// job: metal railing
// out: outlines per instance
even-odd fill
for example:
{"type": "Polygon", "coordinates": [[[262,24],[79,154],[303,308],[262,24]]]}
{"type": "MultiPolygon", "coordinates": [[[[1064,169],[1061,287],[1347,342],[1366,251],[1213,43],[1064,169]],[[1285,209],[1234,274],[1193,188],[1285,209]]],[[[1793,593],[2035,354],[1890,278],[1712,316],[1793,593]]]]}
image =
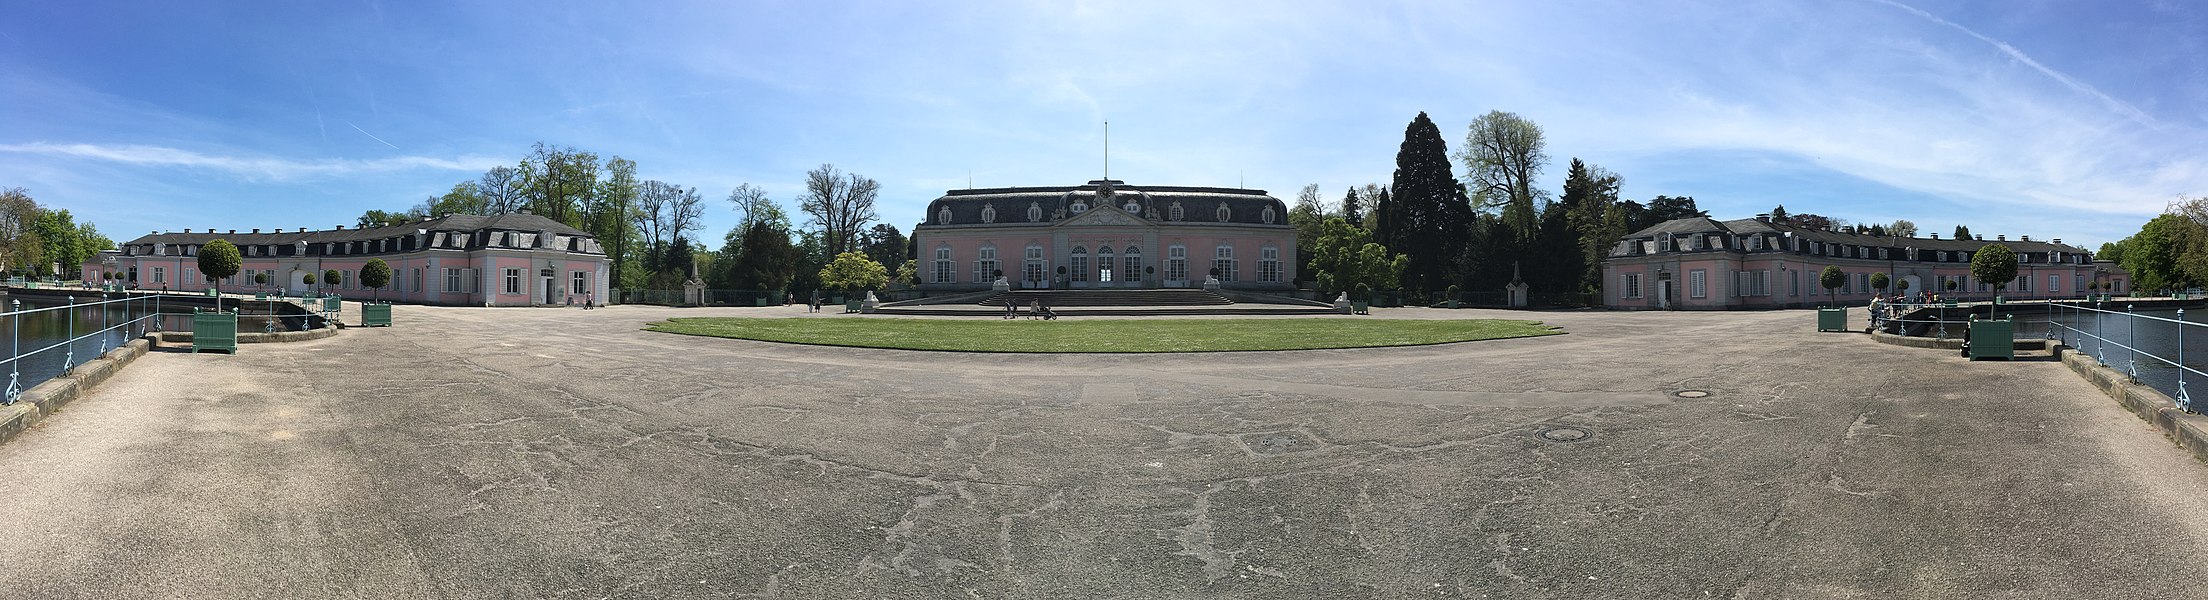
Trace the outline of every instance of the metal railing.
{"type": "MultiPolygon", "coordinates": [[[[2102,366],[2115,367],[2109,361],[2108,352],[2111,346],[2123,353],[2121,370],[2135,383],[2142,383],[2142,368],[2168,368],[2174,375],[2174,389],[2162,389],[2172,395],[2180,409],[2188,413],[2197,412],[2187,391],[2188,375],[2200,377],[2208,374],[2185,363],[2187,328],[2208,326],[2208,323],[2187,321],[2183,308],[2175,309],[2175,318],[2136,313],[2136,304],[2126,302],[2122,312],[2109,309],[2101,302],[2094,302],[2094,307],[2080,301],[2051,303],[2061,316],[2053,325],[2061,331],[2060,337],[2050,337],[2082,351],[2087,340],[2091,340],[2094,347],[2086,353],[2102,366]],[[2166,336],[2150,328],[2168,327],[2174,335],[2174,348],[2157,350],[2148,346],[2166,336]],[[2121,343],[2115,339],[2110,320],[2120,320],[2124,335],[2121,343]],[[2148,343],[2141,343],[2138,327],[2142,321],[2150,327],[2148,343]],[[2142,356],[2152,362],[2142,364],[2142,356]]],[[[2195,339],[2200,339],[2200,333],[2194,333],[2195,339]]]]}
{"type": "Polygon", "coordinates": [[[55,376],[66,374],[76,366],[75,347],[83,340],[98,337],[99,345],[95,357],[108,353],[109,332],[122,331],[127,335],[133,328],[140,335],[161,330],[160,294],[137,294],[109,300],[103,293],[101,301],[79,304],[74,296],[67,296],[65,305],[28,309],[23,309],[21,300],[10,300],[7,311],[0,313],[0,317],[6,317],[10,325],[11,347],[10,357],[0,361],[9,369],[9,380],[4,395],[0,395],[0,405],[13,405],[24,390],[22,369],[25,359],[58,350],[63,353],[63,360],[55,376]],[[65,313],[66,331],[65,340],[26,352],[21,349],[23,316],[51,312],[65,313]],[[77,333],[77,310],[98,308],[101,314],[102,328],[81,335],[77,333]],[[111,316],[111,306],[122,305],[124,320],[115,323],[111,316]]]}
{"type": "Polygon", "coordinates": [[[2012,319],[2015,326],[2012,339],[2055,339],[2052,325],[2060,311],[2054,302],[2006,302],[1999,304],[1965,303],[1958,301],[1953,303],[1882,303],[1875,309],[1869,309],[1872,328],[1891,334],[1940,339],[1959,339],[1966,335],[1969,322],[1975,315],[2012,319]],[[1910,318],[1921,311],[1923,315],[1917,318],[1910,318]]]}

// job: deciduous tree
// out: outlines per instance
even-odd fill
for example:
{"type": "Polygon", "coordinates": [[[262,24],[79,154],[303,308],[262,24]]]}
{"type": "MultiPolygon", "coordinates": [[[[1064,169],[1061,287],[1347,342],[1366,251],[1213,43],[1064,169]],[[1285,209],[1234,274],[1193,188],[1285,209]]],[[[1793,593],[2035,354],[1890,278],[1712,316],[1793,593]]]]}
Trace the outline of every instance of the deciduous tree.
{"type": "Polygon", "coordinates": [[[840,254],[819,272],[819,279],[823,287],[844,289],[852,291],[877,289],[885,285],[890,277],[884,266],[867,258],[864,254],[857,252],[845,252],[840,254]]]}
{"type": "Polygon", "coordinates": [[[359,278],[362,285],[375,291],[375,297],[380,298],[380,288],[389,284],[393,273],[387,262],[380,258],[374,258],[366,262],[359,273],[359,278]]]}
{"type": "Polygon", "coordinates": [[[830,255],[838,255],[856,248],[860,233],[866,225],[877,218],[874,206],[880,187],[877,181],[852,173],[842,173],[830,163],[806,173],[806,195],[800,200],[801,210],[812,217],[811,223],[820,230],[826,250],[830,255]]]}
{"type": "Polygon", "coordinates": [[[1971,261],[1971,273],[1974,278],[1994,288],[2000,288],[2017,278],[2018,264],[2016,253],[2004,244],[1995,243],[1983,246],[1975,252],[1971,261]]]}
{"type": "MultiPolygon", "coordinates": [[[[1546,194],[1533,185],[1548,161],[1543,131],[1538,125],[1513,113],[1492,111],[1471,122],[1464,146],[1457,155],[1467,167],[1472,186],[1485,192],[1491,201],[1503,203],[1503,219],[1522,240],[1533,237],[1541,201],[1546,194]]],[[[1397,186],[1398,197],[1404,192],[1397,186]]]]}

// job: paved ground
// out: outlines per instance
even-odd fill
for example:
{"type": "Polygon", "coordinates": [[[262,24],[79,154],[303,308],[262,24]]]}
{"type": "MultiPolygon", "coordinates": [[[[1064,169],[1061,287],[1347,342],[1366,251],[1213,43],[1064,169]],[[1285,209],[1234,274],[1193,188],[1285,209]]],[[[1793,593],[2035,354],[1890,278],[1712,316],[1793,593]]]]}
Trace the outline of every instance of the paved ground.
{"type": "MultiPolygon", "coordinates": [[[[155,353],[1,451],[0,596],[28,598],[778,597],[783,598],[2168,598],[2208,596],[2193,559],[2208,539],[2208,471],[2054,362],[1966,364],[1949,353],[1881,346],[1855,334],[1814,334],[1809,311],[1696,314],[1540,313],[1572,335],[1403,349],[1155,356],[939,354],[802,347],[638,332],[641,323],[669,315],[736,311],[398,308],[399,328],[349,331],[332,340],[247,347],[238,357],[155,353]],[[1544,442],[1535,433],[1564,425],[1593,433],[1581,442],[1544,442]]],[[[1525,314],[1399,309],[1382,316],[1521,316],[1525,314]]],[[[802,315],[802,308],[766,308],[746,314],[802,315]]]]}

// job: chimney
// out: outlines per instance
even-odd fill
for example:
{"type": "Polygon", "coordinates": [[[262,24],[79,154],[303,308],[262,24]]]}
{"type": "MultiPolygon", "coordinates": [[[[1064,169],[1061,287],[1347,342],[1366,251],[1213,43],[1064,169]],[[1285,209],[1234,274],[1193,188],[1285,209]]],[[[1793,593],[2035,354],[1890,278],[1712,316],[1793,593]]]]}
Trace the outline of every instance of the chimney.
{"type": "Polygon", "coordinates": [[[2020,236],[2020,241],[2027,242],[2031,241],[2030,237],[2027,235],[2020,236]]]}
{"type": "Polygon", "coordinates": [[[340,224],[335,227],[335,230],[337,230],[341,231],[345,229],[344,225],[340,224]]]}
{"type": "MultiPolygon", "coordinates": [[[[227,231],[230,234],[236,234],[236,230],[235,229],[231,229],[227,231]]],[[[257,234],[257,229],[256,232],[257,234]]]]}
{"type": "Polygon", "coordinates": [[[2005,234],[1997,234],[1997,241],[2006,241],[2005,234]]]}
{"type": "Polygon", "coordinates": [[[282,228],[278,228],[273,231],[275,233],[282,233],[282,228]]]}
{"type": "Polygon", "coordinates": [[[1771,215],[1767,213],[1755,215],[1756,220],[1763,223],[1771,223],[1771,215]]]}
{"type": "Polygon", "coordinates": [[[1974,241],[1983,241],[1983,237],[1982,234],[1973,234],[1974,241]]]}
{"type": "Polygon", "coordinates": [[[182,232],[187,234],[191,233],[191,229],[187,228],[185,228],[182,232]]]}
{"type": "Polygon", "coordinates": [[[2056,245],[2061,245],[2063,241],[2059,238],[2053,238],[2050,242],[2056,245]]]}
{"type": "Polygon", "coordinates": [[[1935,240],[1940,239],[1940,234],[1935,232],[1930,234],[1930,239],[1935,240]]]}
{"type": "MultiPolygon", "coordinates": [[[[255,229],[251,229],[252,233],[257,234],[261,233],[261,230],[258,228],[253,228],[255,229]]],[[[232,230],[232,233],[235,233],[235,230],[232,230]]]]}

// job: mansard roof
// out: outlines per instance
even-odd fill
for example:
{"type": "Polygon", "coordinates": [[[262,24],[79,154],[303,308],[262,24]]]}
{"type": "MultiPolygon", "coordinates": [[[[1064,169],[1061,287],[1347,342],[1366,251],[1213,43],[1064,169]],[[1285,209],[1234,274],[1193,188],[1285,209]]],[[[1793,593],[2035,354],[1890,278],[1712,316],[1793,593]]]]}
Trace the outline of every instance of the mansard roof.
{"type": "Polygon", "coordinates": [[[123,245],[167,244],[200,245],[219,239],[238,245],[257,245],[353,241],[382,239],[416,234],[421,231],[472,232],[485,230],[531,232],[543,231],[557,235],[590,238],[590,234],[542,216],[526,213],[511,213],[499,215],[453,215],[393,225],[357,229],[299,230],[280,232],[196,231],[151,233],[123,243],[123,245]]]}
{"type": "Polygon", "coordinates": [[[2036,253],[2055,252],[2089,254],[2091,250],[2047,240],[2000,239],[1992,240],[1975,239],[1963,240],[1868,234],[1799,227],[1790,224],[1766,222],[1758,219],[1744,219],[1717,221],[1704,217],[1691,217],[1662,222],[1625,236],[1612,255],[1619,255],[1626,241],[1652,239],[1661,235],[1686,236],[1698,234],[1746,235],[1769,234],[1831,244],[1940,251],[1961,251],[1974,252],[1988,244],[2000,243],[2019,253],[2036,253]]]}
{"type": "Polygon", "coordinates": [[[946,191],[945,195],[929,203],[922,228],[983,225],[1024,226],[1050,226],[1079,216],[1073,209],[1076,204],[1094,207],[1107,197],[1112,207],[1124,210],[1130,202],[1136,206],[1129,214],[1157,224],[1233,224],[1286,227],[1287,209],[1282,201],[1267,194],[1264,190],[1183,186],[1128,186],[1117,180],[1096,180],[1077,186],[984,188],[946,191]],[[1172,218],[1172,206],[1181,206],[1181,219],[1172,218]],[[1220,220],[1218,208],[1225,204],[1228,218],[1220,220]],[[945,207],[951,212],[948,222],[941,219],[945,207]],[[1037,218],[1030,220],[1030,207],[1035,209],[1037,218]],[[1269,224],[1265,218],[1268,207],[1272,217],[1269,224]],[[994,218],[984,220],[985,208],[994,218]]]}

